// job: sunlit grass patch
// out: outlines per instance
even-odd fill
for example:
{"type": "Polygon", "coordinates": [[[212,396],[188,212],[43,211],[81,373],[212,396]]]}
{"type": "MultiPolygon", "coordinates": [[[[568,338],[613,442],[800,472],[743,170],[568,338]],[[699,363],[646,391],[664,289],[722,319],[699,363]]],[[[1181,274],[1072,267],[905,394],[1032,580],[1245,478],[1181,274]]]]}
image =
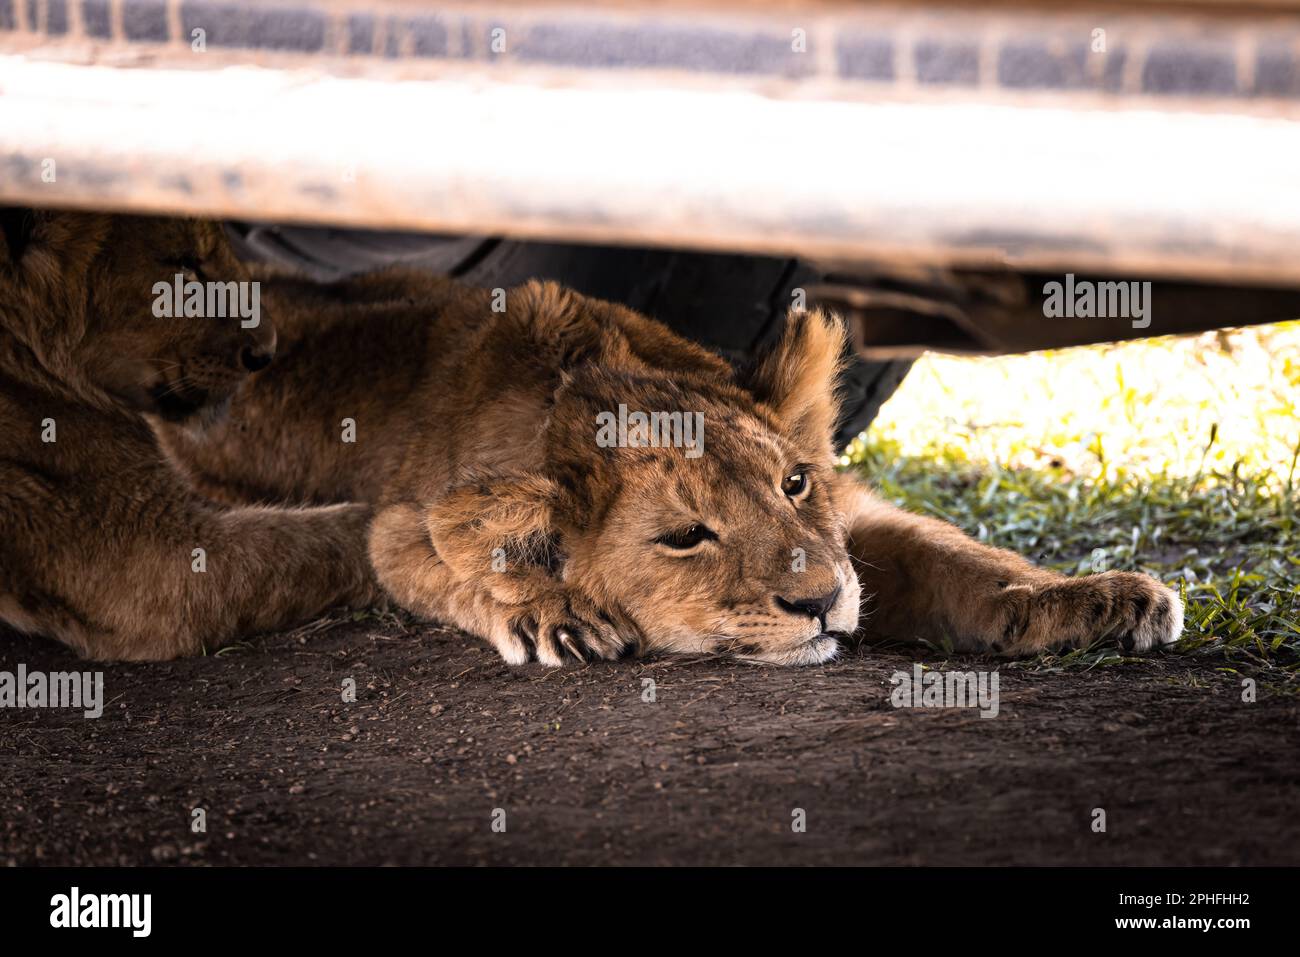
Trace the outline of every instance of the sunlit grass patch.
{"type": "MultiPolygon", "coordinates": [[[[1174,651],[1293,678],[1300,669],[1300,532],[1297,528],[1300,439],[1300,322],[1179,339],[1166,339],[990,359],[925,356],[867,433],[850,448],[848,458],[885,496],[910,509],[950,520],[982,540],[1071,573],[1118,569],[1147,571],[1184,592],[1187,605],[1186,632],[1174,651]]],[[[1041,666],[1090,667],[1126,660],[1110,647],[1039,660],[1041,666]]]]}

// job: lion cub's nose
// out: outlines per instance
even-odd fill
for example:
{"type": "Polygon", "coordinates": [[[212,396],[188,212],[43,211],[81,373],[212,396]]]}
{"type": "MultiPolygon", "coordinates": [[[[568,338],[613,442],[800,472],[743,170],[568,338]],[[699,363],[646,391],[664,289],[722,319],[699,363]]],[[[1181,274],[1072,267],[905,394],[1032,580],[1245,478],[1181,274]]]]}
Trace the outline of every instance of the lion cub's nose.
{"type": "Polygon", "coordinates": [[[779,595],[775,596],[776,604],[782,609],[792,614],[801,615],[818,619],[824,631],[826,624],[826,616],[840,595],[841,589],[838,585],[833,591],[819,597],[791,600],[779,595]]]}

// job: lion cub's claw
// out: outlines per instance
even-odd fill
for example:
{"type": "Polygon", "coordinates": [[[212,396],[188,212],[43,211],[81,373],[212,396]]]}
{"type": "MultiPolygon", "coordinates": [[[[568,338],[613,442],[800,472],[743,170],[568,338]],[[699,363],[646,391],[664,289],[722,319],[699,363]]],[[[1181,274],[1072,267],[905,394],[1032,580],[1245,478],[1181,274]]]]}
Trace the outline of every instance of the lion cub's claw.
{"type": "MultiPolygon", "coordinates": [[[[570,662],[587,663],[598,659],[615,660],[628,652],[631,643],[622,637],[611,620],[588,602],[570,597],[539,602],[514,618],[509,629],[527,648],[526,660],[533,659],[547,666],[558,667],[570,662]]],[[[521,663],[506,657],[512,663],[521,663]]]]}

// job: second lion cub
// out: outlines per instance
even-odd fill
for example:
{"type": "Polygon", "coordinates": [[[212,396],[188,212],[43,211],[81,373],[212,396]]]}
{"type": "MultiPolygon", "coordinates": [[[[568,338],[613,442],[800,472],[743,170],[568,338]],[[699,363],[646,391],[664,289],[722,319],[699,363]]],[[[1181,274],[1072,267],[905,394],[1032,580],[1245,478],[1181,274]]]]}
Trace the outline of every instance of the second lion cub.
{"type": "Polygon", "coordinates": [[[154,660],[201,653],[250,634],[294,626],[341,604],[363,606],[380,597],[365,552],[371,509],[359,504],[303,509],[216,506],[188,488],[160,450],[142,413],[149,413],[184,435],[199,431],[274,353],[275,333],[269,317],[246,327],[235,317],[158,315],[152,290],[180,276],[235,285],[249,280],[216,225],[196,221],[0,208],[0,621],[19,630],[54,637],[94,660],[154,660]]]}

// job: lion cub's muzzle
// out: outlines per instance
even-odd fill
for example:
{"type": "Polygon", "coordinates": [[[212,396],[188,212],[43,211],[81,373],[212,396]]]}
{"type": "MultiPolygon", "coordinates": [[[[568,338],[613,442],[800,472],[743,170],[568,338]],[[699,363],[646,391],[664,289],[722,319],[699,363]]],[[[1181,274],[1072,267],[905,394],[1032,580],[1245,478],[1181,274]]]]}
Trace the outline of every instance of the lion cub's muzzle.
{"type": "Polygon", "coordinates": [[[731,650],[744,660],[783,665],[802,665],[823,663],[836,657],[842,645],[858,628],[860,586],[850,568],[836,566],[834,576],[823,580],[831,586],[827,589],[814,588],[807,594],[792,591],[788,587],[771,595],[769,610],[758,609],[736,624],[737,639],[729,643],[731,650]]]}
{"type": "Polygon", "coordinates": [[[249,376],[266,368],[273,360],[275,352],[274,339],[269,344],[250,339],[239,343],[233,356],[204,355],[184,360],[159,373],[147,391],[151,407],[146,410],[169,422],[184,423],[220,418],[238,389],[249,376]]]}
{"type": "Polygon", "coordinates": [[[860,586],[850,566],[834,564],[832,574],[823,579],[820,587],[807,588],[801,593],[789,587],[772,595],[772,604],[778,615],[791,619],[801,619],[816,623],[819,633],[839,632],[851,633],[857,629],[859,610],[860,586]]]}

